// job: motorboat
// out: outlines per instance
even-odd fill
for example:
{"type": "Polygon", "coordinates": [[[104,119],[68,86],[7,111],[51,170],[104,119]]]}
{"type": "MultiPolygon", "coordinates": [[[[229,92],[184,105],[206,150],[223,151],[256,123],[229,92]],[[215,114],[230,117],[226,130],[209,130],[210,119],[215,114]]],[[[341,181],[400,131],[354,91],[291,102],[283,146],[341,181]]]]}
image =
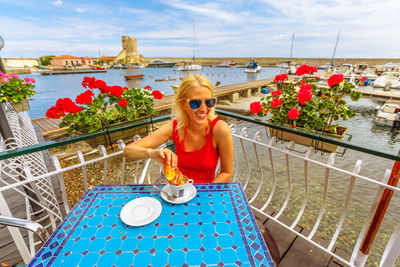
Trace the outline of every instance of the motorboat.
{"type": "Polygon", "coordinates": [[[174,69],[177,71],[192,71],[201,70],[202,68],[202,66],[197,64],[193,64],[193,62],[189,61],[183,63],[185,64],[181,66],[179,66],[176,68],[174,69]]]}
{"type": "Polygon", "coordinates": [[[236,66],[238,63],[233,61],[225,61],[221,62],[221,63],[216,66],[218,67],[226,67],[228,68],[236,66]]]}
{"type": "Polygon", "coordinates": [[[400,73],[396,72],[386,72],[380,76],[374,81],[373,86],[375,88],[383,88],[387,91],[391,89],[400,89],[400,73]]]}
{"type": "Polygon", "coordinates": [[[176,63],[174,62],[170,62],[165,60],[159,59],[157,59],[147,65],[147,67],[152,68],[170,68],[174,67],[176,63]]]}
{"type": "Polygon", "coordinates": [[[331,68],[331,64],[330,63],[326,63],[326,64],[318,66],[318,69],[327,69],[331,68]]]}
{"type": "Polygon", "coordinates": [[[262,69],[262,68],[257,62],[253,59],[248,65],[248,67],[243,71],[246,73],[257,73],[261,71],[262,69]]]}
{"type": "Polygon", "coordinates": [[[400,110],[400,101],[396,100],[388,100],[381,106],[377,106],[375,109],[376,112],[375,117],[375,123],[376,125],[392,127],[394,122],[396,119],[396,115],[400,110]]]}

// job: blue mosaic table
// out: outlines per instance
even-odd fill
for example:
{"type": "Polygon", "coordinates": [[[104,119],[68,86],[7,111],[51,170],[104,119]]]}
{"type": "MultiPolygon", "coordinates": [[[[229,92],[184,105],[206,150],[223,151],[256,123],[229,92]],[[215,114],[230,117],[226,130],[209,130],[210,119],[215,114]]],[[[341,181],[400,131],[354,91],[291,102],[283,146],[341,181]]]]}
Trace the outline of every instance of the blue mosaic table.
{"type": "Polygon", "coordinates": [[[197,194],[191,201],[183,204],[170,204],[162,199],[156,189],[149,185],[115,186],[97,186],[87,191],[46,243],[39,251],[28,266],[158,266],[274,266],[243,191],[240,183],[228,184],[196,184],[197,194]],[[150,224],[139,227],[126,226],[121,220],[119,216],[122,207],[132,199],[149,196],[159,199],[162,204],[162,211],[160,216],[150,224]]]}

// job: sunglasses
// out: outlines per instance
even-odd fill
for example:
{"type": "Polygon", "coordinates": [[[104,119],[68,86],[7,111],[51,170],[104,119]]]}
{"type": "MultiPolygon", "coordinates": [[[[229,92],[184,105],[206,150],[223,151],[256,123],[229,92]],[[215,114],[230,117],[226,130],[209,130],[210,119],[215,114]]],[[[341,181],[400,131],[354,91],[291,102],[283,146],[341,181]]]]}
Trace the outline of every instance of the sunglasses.
{"type": "Polygon", "coordinates": [[[182,99],[185,100],[187,102],[189,102],[189,106],[193,109],[197,109],[200,108],[201,104],[204,102],[208,108],[213,108],[215,106],[216,102],[216,98],[212,98],[204,100],[196,99],[182,99]]]}

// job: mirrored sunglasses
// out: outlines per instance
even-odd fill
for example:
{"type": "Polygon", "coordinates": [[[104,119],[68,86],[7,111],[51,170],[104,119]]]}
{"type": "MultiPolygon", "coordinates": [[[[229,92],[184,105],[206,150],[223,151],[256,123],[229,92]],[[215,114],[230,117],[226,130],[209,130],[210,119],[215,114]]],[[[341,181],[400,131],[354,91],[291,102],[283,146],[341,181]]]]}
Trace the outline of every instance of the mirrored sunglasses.
{"type": "Polygon", "coordinates": [[[204,102],[208,108],[213,108],[215,106],[216,102],[216,98],[211,98],[209,99],[204,100],[196,99],[183,99],[187,102],[189,102],[189,105],[192,109],[196,109],[200,108],[201,104],[204,102]]]}

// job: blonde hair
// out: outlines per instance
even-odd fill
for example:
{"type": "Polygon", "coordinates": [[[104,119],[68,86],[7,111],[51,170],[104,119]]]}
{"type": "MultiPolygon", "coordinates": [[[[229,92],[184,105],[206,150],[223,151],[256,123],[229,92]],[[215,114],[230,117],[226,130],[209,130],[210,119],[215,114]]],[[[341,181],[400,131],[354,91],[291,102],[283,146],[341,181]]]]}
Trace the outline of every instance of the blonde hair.
{"type": "MultiPolygon", "coordinates": [[[[189,121],[187,114],[183,108],[183,104],[182,99],[187,99],[192,89],[198,86],[202,86],[207,88],[211,91],[211,96],[214,97],[214,85],[206,78],[201,75],[193,74],[185,77],[182,81],[178,88],[177,93],[175,97],[174,106],[172,111],[175,115],[174,119],[178,120],[177,121],[177,126],[176,128],[178,131],[179,140],[182,140],[184,132],[185,127],[188,125],[189,121]]],[[[208,119],[212,121],[216,116],[213,107],[208,114],[208,119]]]]}

